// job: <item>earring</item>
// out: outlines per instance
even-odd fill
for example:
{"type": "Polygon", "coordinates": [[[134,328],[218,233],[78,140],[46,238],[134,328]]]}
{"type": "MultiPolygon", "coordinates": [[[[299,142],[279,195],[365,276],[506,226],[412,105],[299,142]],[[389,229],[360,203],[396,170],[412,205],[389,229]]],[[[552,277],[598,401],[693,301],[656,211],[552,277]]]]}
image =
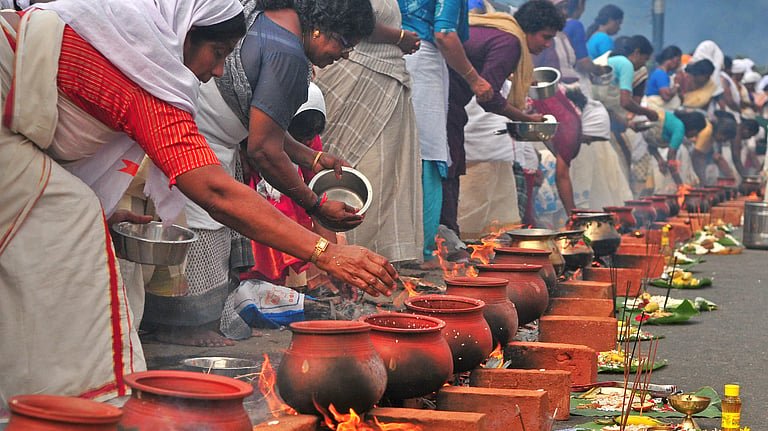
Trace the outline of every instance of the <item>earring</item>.
{"type": "Polygon", "coordinates": [[[318,30],[314,30],[313,34],[313,38],[318,39],[320,35],[320,31],[318,30]]]}

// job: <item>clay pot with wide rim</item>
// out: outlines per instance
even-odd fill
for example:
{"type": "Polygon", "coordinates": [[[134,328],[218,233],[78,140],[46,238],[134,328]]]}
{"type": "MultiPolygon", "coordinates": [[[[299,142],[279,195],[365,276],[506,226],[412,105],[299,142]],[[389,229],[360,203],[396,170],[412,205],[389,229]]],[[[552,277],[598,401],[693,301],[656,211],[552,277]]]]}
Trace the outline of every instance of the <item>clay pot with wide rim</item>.
{"type": "Polygon", "coordinates": [[[370,410],[384,393],[387,381],[387,373],[383,360],[375,349],[371,339],[371,326],[363,322],[353,321],[306,321],[291,323],[289,327],[293,333],[291,342],[280,363],[277,375],[277,387],[283,400],[300,413],[319,415],[313,403],[313,398],[322,408],[328,408],[332,404],[340,411],[346,412],[351,408],[360,413],[370,410]]]}
{"type": "Polygon", "coordinates": [[[652,202],[652,206],[656,212],[656,217],[655,221],[660,222],[666,221],[669,216],[670,216],[671,210],[667,202],[666,197],[662,196],[655,195],[653,196],[647,196],[642,200],[647,200],[652,202]]]}
{"type": "Polygon", "coordinates": [[[538,319],[544,312],[548,306],[549,296],[545,283],[540,274],[541,265],[521,264],[485,264],[476,266],[481,277],[503,278],[508,280],[507,289],[507,294],[510,300],[515,306],[518,318],[518,325],[523,325],[538,319]]]}
{"type": "Polygon", "coordinates": [[[656,196],[663,196],[665,199],[670,211],[669,217],[674,217],[678,215],[680,211],[679,196],[676,194],[660,194],[656,196]]]}
{"type": "Polygon", "coordinates": [[[444,321],[445,323],[442,333],[450,348],[453,358],[453,373],[458,373],[472,370],[485,360],[493,350],[492,336],[490,328],[483,315],[485,304],[482,300],[466,297],[451,295],[422,295],[406,299],[405,306],[410,312],[420,315],[434,317],[444,321]]]}
{"type": "Polygon", "coordinates": [[[446,294],[462,296],[483,300],[486,305],[483,310],[483,314],[491,329],[494,345],[500,344],[504,347],[514,336],[518,327],[518,315],[515,305],[510,300],[507,293],[508,280],[503,278],[481,277],[452,277],[445,280],[447,287],[446,294]]]}
{"type": "Polygon", "coordinates": [[[616,228],[621,233],[630,233],[636,228],[637,222],[633,214],[633,208],[628,206],[610,206],[602,208],[604,211],[613,215],[616,228]]]}
{"type": "Polygon", "coordinates": [[[549,295],[552,295],[556,287],[558,278],[557,274],[549,258],[551,251],[542,249],[534,249],[515,247],[499,247],[494,250],[495,256],[491,263],[496,264],[530,264],[543,266],[539,274],[540,274],[546,285],[549,295]]]}
{"type": "MultiPolygon", "coordinates": [[[[697,188],[691,188],[690,193],[703,195],[703,197],[707,202],[710,208],[715,205],[716,198],[714,195],[714,191],[709,188],[703,187],[697,188]]],[[[701,212],[707,212],[710,210],[708,209],[701,212]]]]}
{"type": "Polygon", "coordinates": [[[567,271],[576,271],[591,266],[593,260],[595,256],[594,251],[585,240],[584,234],[584,230],[570,230],[558,232],[557,244],[561,254],[564,258],[567,271]]]}
{"type": "Polygon", "coordinates": [[[152,370],[130,374],[124,378],[132,390],[131,396],[123,407],[123,417],[119,425],[124,429],[183,431],[191,429],[201,429],[221,431],[245,431],[253,428],[243,405],[243,400],[253,392],[252,385],[229,377],[185,371],[161,370],[152,370]]]}
{"type": "Polygon", "coordinates": [[[641,200],[629,200],[625,201],[625,205],[633,208],[633,214],[637,222],[636,228],[638,229],[649,228],[656,219],[656,211],[652,206],[652,202],[641,200]]]}
{"type": "Polygon", "coordinates": [[[608,213],[598,213],[594,214],[581,214],[573,215],[571,219],[571,224],[574,229],[580,229],[584,231],[584,236],[588,241],[590,246],[594,252],[594,257],[599,257],[611,255],[617,251],[621,241],[621,236],[614,226],[614,220],[612,215],[608,213]]]}
{"type": "Polygon", "coordinates": [[[549,256],[550,261],[554,268],[558,276],[563,274],[565,267],[565,263],[564,259],[560,253],[555,242],[557,236],[557,232],[549,229],[517,229],[506,233],[511,237],[510,246],[524,248],[549,250],[552,252],[549,256]]]}
{"type": "Polygon", "coordinates": [[[379,313],[360,318],[371,326],[371,339],[376,350],[384,361],[387,374],[387,383],[384,397],[393,400],[402,400],[427,395],[440,389],[453,373],[453,357],[449,346],[442,332],[446,325],[442,320],[427,316],[394,312],[392,313],[379,313]]]}
{"type": "Polygon", "coordinates": [[[54,395],[36,394],[34,395],[20,395],[12,397],[8,403],[11,414],[9,422],[5,431],[117,431],[119,422],[123,414],[121,410],[113,406],[79,398],[54,395]]]}
{"type": "Polygon", "coordinates": [[[739,192],[744,196],[748,196],[754,194],[758,196],[758,197],[762,197],[764,189],[764,185],[763,178],[759,175],[749,175],[743,177],[742,182],[738,187],[739,192]]]}
{"type": "Polygon", "coordinates": [[[698,192],[691,191],[685,195],[683,205],[688,213],[704,213],[709,211],[711,207],[710,201],[704,192],[698,192]]]}

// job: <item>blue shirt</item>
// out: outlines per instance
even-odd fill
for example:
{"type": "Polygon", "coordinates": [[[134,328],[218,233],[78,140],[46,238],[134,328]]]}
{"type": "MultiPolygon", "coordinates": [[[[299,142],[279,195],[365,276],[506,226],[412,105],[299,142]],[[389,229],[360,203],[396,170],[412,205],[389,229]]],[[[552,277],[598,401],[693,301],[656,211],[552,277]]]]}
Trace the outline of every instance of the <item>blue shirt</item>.
{"type": "Polygon", "coordinates": [[[670,88],[670,78],[666,71],[662,69],[658,68],[649,76],[646,86],[646,95],[658,95],[660,94],[659,90],[663,88],[670,88]]]}
{"type": "Polygon", "coordinates": [[[675,150],[679,149],[685,136],[685,130],[684,123],[670,111],[666,111],[664,121],[662,132],[662,137],[663,141],[668,142],[671,149],[675,150]]]}
{"type": "Polygon", "coordinates": [[[613,68],[614,76],[612,83],[621,90],[625,90],[633,93],[634,66],[628,58],[624,56],[617,55],[608,58],[608,64],[613,68]]]}
{"type": "Polygon", "coordinates": [[[579,20],[573,19],[568,19],[564,27],[563,31],[568,38],[573,48],[577,60],[590,56],[589,55],[586,42],[586,34],[584,26],[579,20]]]}
{"type": "Polygon", "coordinates": [[[587,42],[587,47],[589,56],[593,59],[598,57],[608,51],[613,50],[614,46],[614,41],[610,36],[603,32],[596,32],[591,36],[587,42]]]}
{"type": "Polygon", "coordinates": [[[469,37],[468,9],[466,0],[397,0],[402,17],[402,28],[416,32],[423,41],[434,42],[434,32],[444,33],[456,32],[462,42],[466,41],[469,37]]]}

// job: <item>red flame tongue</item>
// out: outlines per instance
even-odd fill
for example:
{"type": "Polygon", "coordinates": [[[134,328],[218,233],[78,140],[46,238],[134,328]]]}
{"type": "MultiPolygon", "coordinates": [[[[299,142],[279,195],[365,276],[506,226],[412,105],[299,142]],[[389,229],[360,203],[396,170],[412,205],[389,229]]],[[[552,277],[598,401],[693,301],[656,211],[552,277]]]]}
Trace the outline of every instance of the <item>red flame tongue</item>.
{"type": "Polygon", "coordinates": [[[275,417],[279,417],[285,415],[298,415],[296,411],[281,400],[274,390],[274,388],[276,381],[276,374],[270,362],[268,355],[264,354],[264,360],[261,371],[259,375],[258,384],[259,391],[263,394],[271,413],[275,417]]]}
{"type": "Polygon", "coordinates": [[[422,431],[421,427],[417,425],[405,423],[381,423],[375,417],[370,421],[363,421],[361,417],[351,408],[348,414],[340,414],[332,403],[326,410],[313,399],[314,406],[323,416],[323,425],[331,430],[338,431],[422,431]]]}

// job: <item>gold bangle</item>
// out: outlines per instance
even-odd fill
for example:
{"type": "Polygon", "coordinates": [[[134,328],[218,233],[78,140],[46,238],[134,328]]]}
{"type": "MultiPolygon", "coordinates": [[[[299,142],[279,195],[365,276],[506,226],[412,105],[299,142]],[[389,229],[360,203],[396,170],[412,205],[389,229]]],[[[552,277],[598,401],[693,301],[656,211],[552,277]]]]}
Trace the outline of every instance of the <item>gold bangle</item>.
{"type": "Polygon", "coordinates": [[[462,76],[462,78],[466,80],[469,75],[475,70],[473,66],[471,65],[469,70],[465,73],[462,76]]]}
{"type": "Polygon", "coordinates": [[[314,171],[323,153],[323,151],[318,151],[316,154],[311,166],[311,170],[314,171]]]}
{"type": "Polygon", "coordinates": [[[396,45],[398,45],[403,41],[404,37],[404,29],[401,29],[398,41],[397,41],[396,45]]]}
{"type": "Polygon", "coordinates": [[[321,254],[324,253],[329,245],[329,241],[321,236],[317,241],[315,245],[313,253],[310,258],[310,262],[316,263],[321,254]]]}

